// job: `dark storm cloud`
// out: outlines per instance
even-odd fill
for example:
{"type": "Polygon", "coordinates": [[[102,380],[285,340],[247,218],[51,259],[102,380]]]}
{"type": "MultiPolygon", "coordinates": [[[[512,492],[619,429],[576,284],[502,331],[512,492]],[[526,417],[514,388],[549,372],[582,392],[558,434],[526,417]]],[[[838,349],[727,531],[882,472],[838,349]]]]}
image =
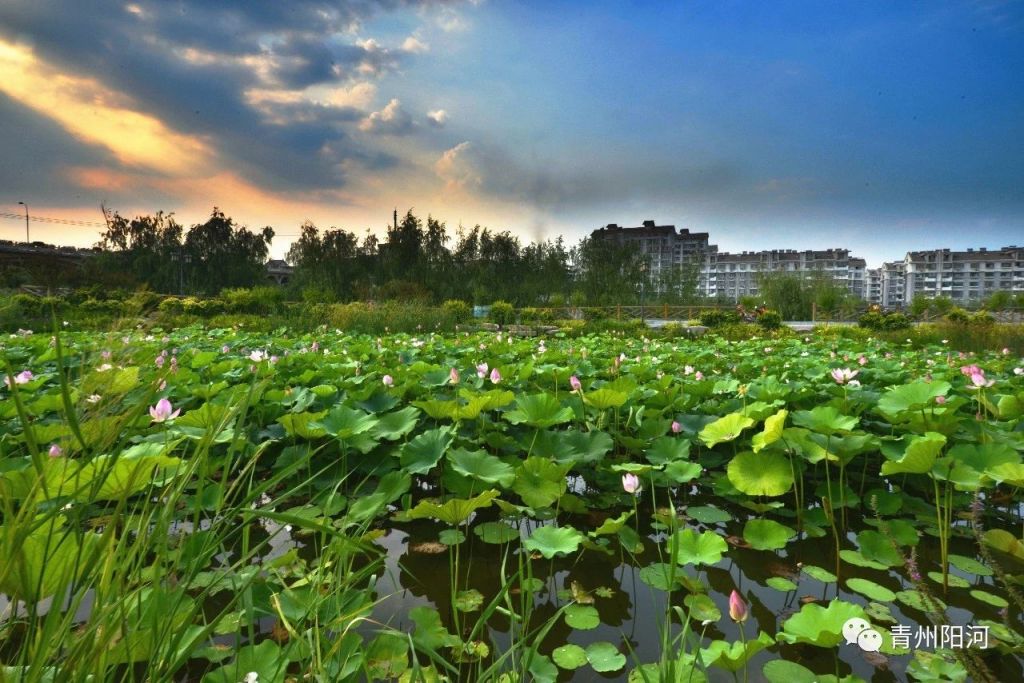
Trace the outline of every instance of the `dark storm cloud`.
{"type": "Polygon", "coordinates": [[[339,187],[345,183],[342,166],[352,161],[372,169],[393,166],[395,159],[348,136],[344,126],[370,114],[351,107],[324,106],[306,100],[254,102],[245,92],[255,90],[283,94],[316,85],[340,87],[396,69],[408,55],[398,50],[388,49],[371,40],[357,42],[350,29],[366,19],[391,10],[434,3],[391,0],[338,2],[301,0],[231,3],[197,0],[136,2],[123,4],[88,0],[66,3],[21,0],[0,4],[0,39],[30,43],[39,57],[60,69],[96,79],[133,100],[133,106],[156,116],[171,128],[212,140],[226,167],[253,182],[281,191],[300,189],[314,191],[339,187]]]}

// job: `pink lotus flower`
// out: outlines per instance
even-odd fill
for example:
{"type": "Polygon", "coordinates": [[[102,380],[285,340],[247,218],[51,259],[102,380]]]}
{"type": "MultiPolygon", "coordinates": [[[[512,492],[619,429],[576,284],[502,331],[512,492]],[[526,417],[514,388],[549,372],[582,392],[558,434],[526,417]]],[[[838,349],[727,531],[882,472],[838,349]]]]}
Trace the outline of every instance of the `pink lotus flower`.
{"type": "Polygon", "coordinates": [[[460,374],[456,368],[452,367],[449,374],[449,382],[452,384],[458,384],[460,381],[460,374]]]}
{"type": "Polygon", "coordinates": [[[1001,352],[1004,355],[1008,355],[1010,354],[1010,350],[1008,347],[1004,347],[1001,352]]]}
{"type": "Polygon", "coordinates": [[[223,354],[225,354],[229,353],[230,349],[230,347],[226,344],[222,346],[221,350],[223,354]]]}
{"type": "Polygon", "coordinates": [[[110,360],[112,355],[110,351],[109,350],[105,350],[101,352],[101,358],[104,360],[110,360]]]}
{"type": "Polygon", "coordinates": [[[975,374],[983,374],[983,370],[981,370],[975,363],[970,365],[961,366],[960,370],[963,375],[969,377],[975,374]]]}
{"type": "Polygon", "coordinates": [[[501,382],[502,378],[501,374],[497,368],[492,368],[490,375],[490,380],[492,384],[497,384],[501,382]]]}
{"type": "Polygon", "coordinates": [[[671,429],[672,433],[677,434],[681,431],[681,424],[677,421],[673,421],[671,424],[671,429]]]}
{"type": "Polygon", "coordinates": [[[639,478],[634,473],[627,473],[622,475],[622,484],[624,491],[634,496],[642,490],[639,478]]]}
{"type": "Polygon", "coordinates": [[[1014,374],[1018,376],[1023,375],[1024,375],[1024,368],[1020,367],[1018,367],[1013,370],[1014,374]]]}
{"type": "Polygon", "coordinates": [[[935,397],[935,400],[936,404],[940,405],[945,404],[947,400],[946,396],[942,395],[940,395],[935,397]]]}
{"type": "MultiPolygon", "coordinates": [[[[34,379],[33,373],[29,370],[24,370],[13,377],[13,384],[26,384],[34,379]]],[[[8,375],[5,379],[5,382],[8,387],[12,387],[12,378],[8,375]]]]}
{"type": "Polygon", "coordinates": [[[487,375],[489,367],[487,363],[481,363],[476,366],[476,370],[477,376],[481,379],[485,378],[487,375]]]}
{"type": "Polygon", "coordinates": [[[846,383],[853,379],[860,372],[845,368],[841,369],[837,368],[831,371],[830,375],[837,383],[841,385],[846,383]]]}
{"type": "Polygon", "coordinates": [[[58,444],[54,443],[49,448],[48,453],[49,457],[54,458],[60,457],[63,453],[62,448],[58,444]]]}
{"type": "Polygon", "coordinates": [[[858,364],[862,366],[866,365],[868,363],[868,359],[864,356],[862,355],[858,357],[858,364]]]}
{"type": "Polygon", "coordinates": [[[729,614],[731,619],[738,623],[746,621],[749,615],[748,607],[738,592],[734,589],[730,594],[729,603],[729,614]]]}
{"type": "Polygon", "coordinates": [[[694,376],[696,380],[700,381],[704,379],[704,374],[700,371],[696,371],[695,375],[694,376]]]}
{"type": "Polygon", "coordinates": [[[172,411],[173,407],[170,401],[165,398],[161,398],[156,405],[149,408],[149,412],[154,423],[161,423],[176,418],[180,413],[180,409],[172,411]]]}
{"type": "Polygon", "coordinates": [[[577,392],[582,390],[582,384],[577,376],[574,375],[570,377],[569,382],[572,390],[577,392]]]}
{"type": "Polygon", "coordinates": [[[256,363],[263,361],[267,357],[264,351],[258,350],[254,350],[249,354],[248,358],[252,361],[256,363]]]}
{"type": "Polygon", "coordinates": [[[310,347],[311,351],[315,353],[319,351],[320,346],[318,342],[317,341],[313,341],[310,347]]]}
{"type": "Polygon", "coordinates": [[[685,366],[684,367],[684,374],[687,375],[693,374],[694,370],[693,366],[687,365],[685,366]]]}
{"type": "Polygon", "coordinates": [[[982,372],[971,374],[970,379],[973,386],[967,388],[973,389],[993,386],[996,380],[987,380],[982,372]]]}
{"type": "Polygon", "coordinates": [[[389,387],[393,386],[394,381],[392,376],[388,374],[385,374],[382,379],[384,386],[389,387]]]}

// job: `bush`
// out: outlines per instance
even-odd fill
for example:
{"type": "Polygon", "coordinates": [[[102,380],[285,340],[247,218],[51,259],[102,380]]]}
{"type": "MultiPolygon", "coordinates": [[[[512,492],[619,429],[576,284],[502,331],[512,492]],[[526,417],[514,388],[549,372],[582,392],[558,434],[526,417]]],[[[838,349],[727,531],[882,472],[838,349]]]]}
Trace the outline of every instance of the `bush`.
{"type": "Polygon", "coordinates": [[[157,309],[160,314],[167,315],[179,315],[184,312],[183,301],[181,298],[175,297],[167,297],[158,304],[157,309]]]}
{"type": "Polygon", "coordinates": [[[506,325],[515,323],[515,310],[512,304],[500,300],[492,303],[489,316],[491,321],[500,325],[506,325]]]}
{"type": "Polygon", "coordinates": [[[724,325],[736,324],[741,322],[739,315],[736,311],[728,309],[709,309],[701,312],[699,317],[701,324],[707,327],[712,328],[724,325]]]}
{"type": "Polygon", "coordinates": [[[224,302],[224,308],[227,312],[236,313],[245,313],[269,315],[281,312],[285,292],[281,288],[270,286],[262,286],[249,289],[245,288],[235,288],[223,290],[220,295],[224,302]]]}
{"type": "Polygon", "coordinates": [[[990,327],[994,325],[996,321],[993,315],[984,310],[980,310],[972,314],[971,314],[968,321],[970,326],[977,328],[978,327],[990,327]]]}
{"type": "Polygon", "coordinates": [[[902,313],[895,313],[884,314],[877,312],[868,312],[861,316],[858,321],[858,326],[875,331],[892,331],[908,329],[911,325],[911,321],[902,313]]]}
{"type": "Polygon", "coordinates": [[[161,295],[148,290],[138,290],[122,302],[122,309],[125,314],[134,316],[144,314],[157,309],[161,301],[161,295]]]}
{"type": "Polygon", "coordinates": [[[970,318],[969,314],[964,309],[957,307],[953,308],[945,314],[945,321],[951,324],[966,325],[970,318]]]}
{"type": "Polygon", "coordinates": [[[470,320],[473,316],[472,307],[464,301],[455,299],[451,299],[445,301],[442,305],[442,310],[457,323],[462,323],[470,320]]]}
{"type": "Polygon", "coordinates": [[[779,329],[782,325],[782,315],[776,311],[770,310],[764,310],[757,318],[757,324],[764,329],[769,330],[779,329]]]}

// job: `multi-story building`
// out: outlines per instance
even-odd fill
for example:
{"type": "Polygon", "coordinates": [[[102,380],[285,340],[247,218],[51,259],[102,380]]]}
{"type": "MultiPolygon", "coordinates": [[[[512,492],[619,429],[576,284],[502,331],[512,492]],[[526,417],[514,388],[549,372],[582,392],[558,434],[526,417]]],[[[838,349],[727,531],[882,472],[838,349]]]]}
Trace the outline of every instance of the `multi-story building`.
{"type": "Polygon", "coordinates": [[[851,256],[848,249],[808,250],[800,251],[788,249],[737,253],[710,253],[705,260],[703,279],[707,283],[704,293],[707,297],[723,298],[735,301],[744,296],[756,296],[759,292],[759,279],[762,274],[775,272],[795,275],[806,278],[819,274],[827,275],[859,297],[865,297],[865,279],[866,263],[863,259],[851,256]]]}
{"type": "Polygon", "coordinates": [[[1024,294],[1024,248],[1013,245],[991,251],[985,248],[954,251],[948,249],[908,252],[904,260],[905,276],[903,303],[908,303],[918,296],[931,297],[948,297],[960,304],[983,299],[999,290],[1024,294]]]}
{"type": "Polygon", "coordinates": [[[621,245],[634,245],[646,261],[651,282],[658,283],[662,274],[673,269],[679,269],[685,264],[699,265],[703,263],[709,251],[717,251],[717,247],[708,243],[708,233],[690,233],[688,229],[683,228],[678,231],[674,225],[656,225],[654,220],[644,220],[641,227],[625,228],[615,224],[610,224],[593,232],[592,239],[612,240],[621,245]]]}
{"type": "Polygon", "coordinates": [[[865,299],[868,303],[876,304],[885,308],[901,308],[905,303],[905,265],[903,261],[884,263],[881,267],[867,270],[865,284],[865,299]]]}

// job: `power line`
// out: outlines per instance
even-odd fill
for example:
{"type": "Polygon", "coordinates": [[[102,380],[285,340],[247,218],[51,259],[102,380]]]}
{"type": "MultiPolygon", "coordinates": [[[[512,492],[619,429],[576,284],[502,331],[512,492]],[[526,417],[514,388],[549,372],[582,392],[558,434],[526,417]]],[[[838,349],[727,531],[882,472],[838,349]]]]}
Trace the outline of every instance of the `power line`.
{"type": "MultiPolygon", "coordinates": [[[[99,227],[104,228],[107,224],[86,220],[66,219],[30,215],[28,220],[35,222],[88,227],[99,227]]],[[[24,221],[26,215],[6,212],[0,212],[0,217],[24,221]]]]}

